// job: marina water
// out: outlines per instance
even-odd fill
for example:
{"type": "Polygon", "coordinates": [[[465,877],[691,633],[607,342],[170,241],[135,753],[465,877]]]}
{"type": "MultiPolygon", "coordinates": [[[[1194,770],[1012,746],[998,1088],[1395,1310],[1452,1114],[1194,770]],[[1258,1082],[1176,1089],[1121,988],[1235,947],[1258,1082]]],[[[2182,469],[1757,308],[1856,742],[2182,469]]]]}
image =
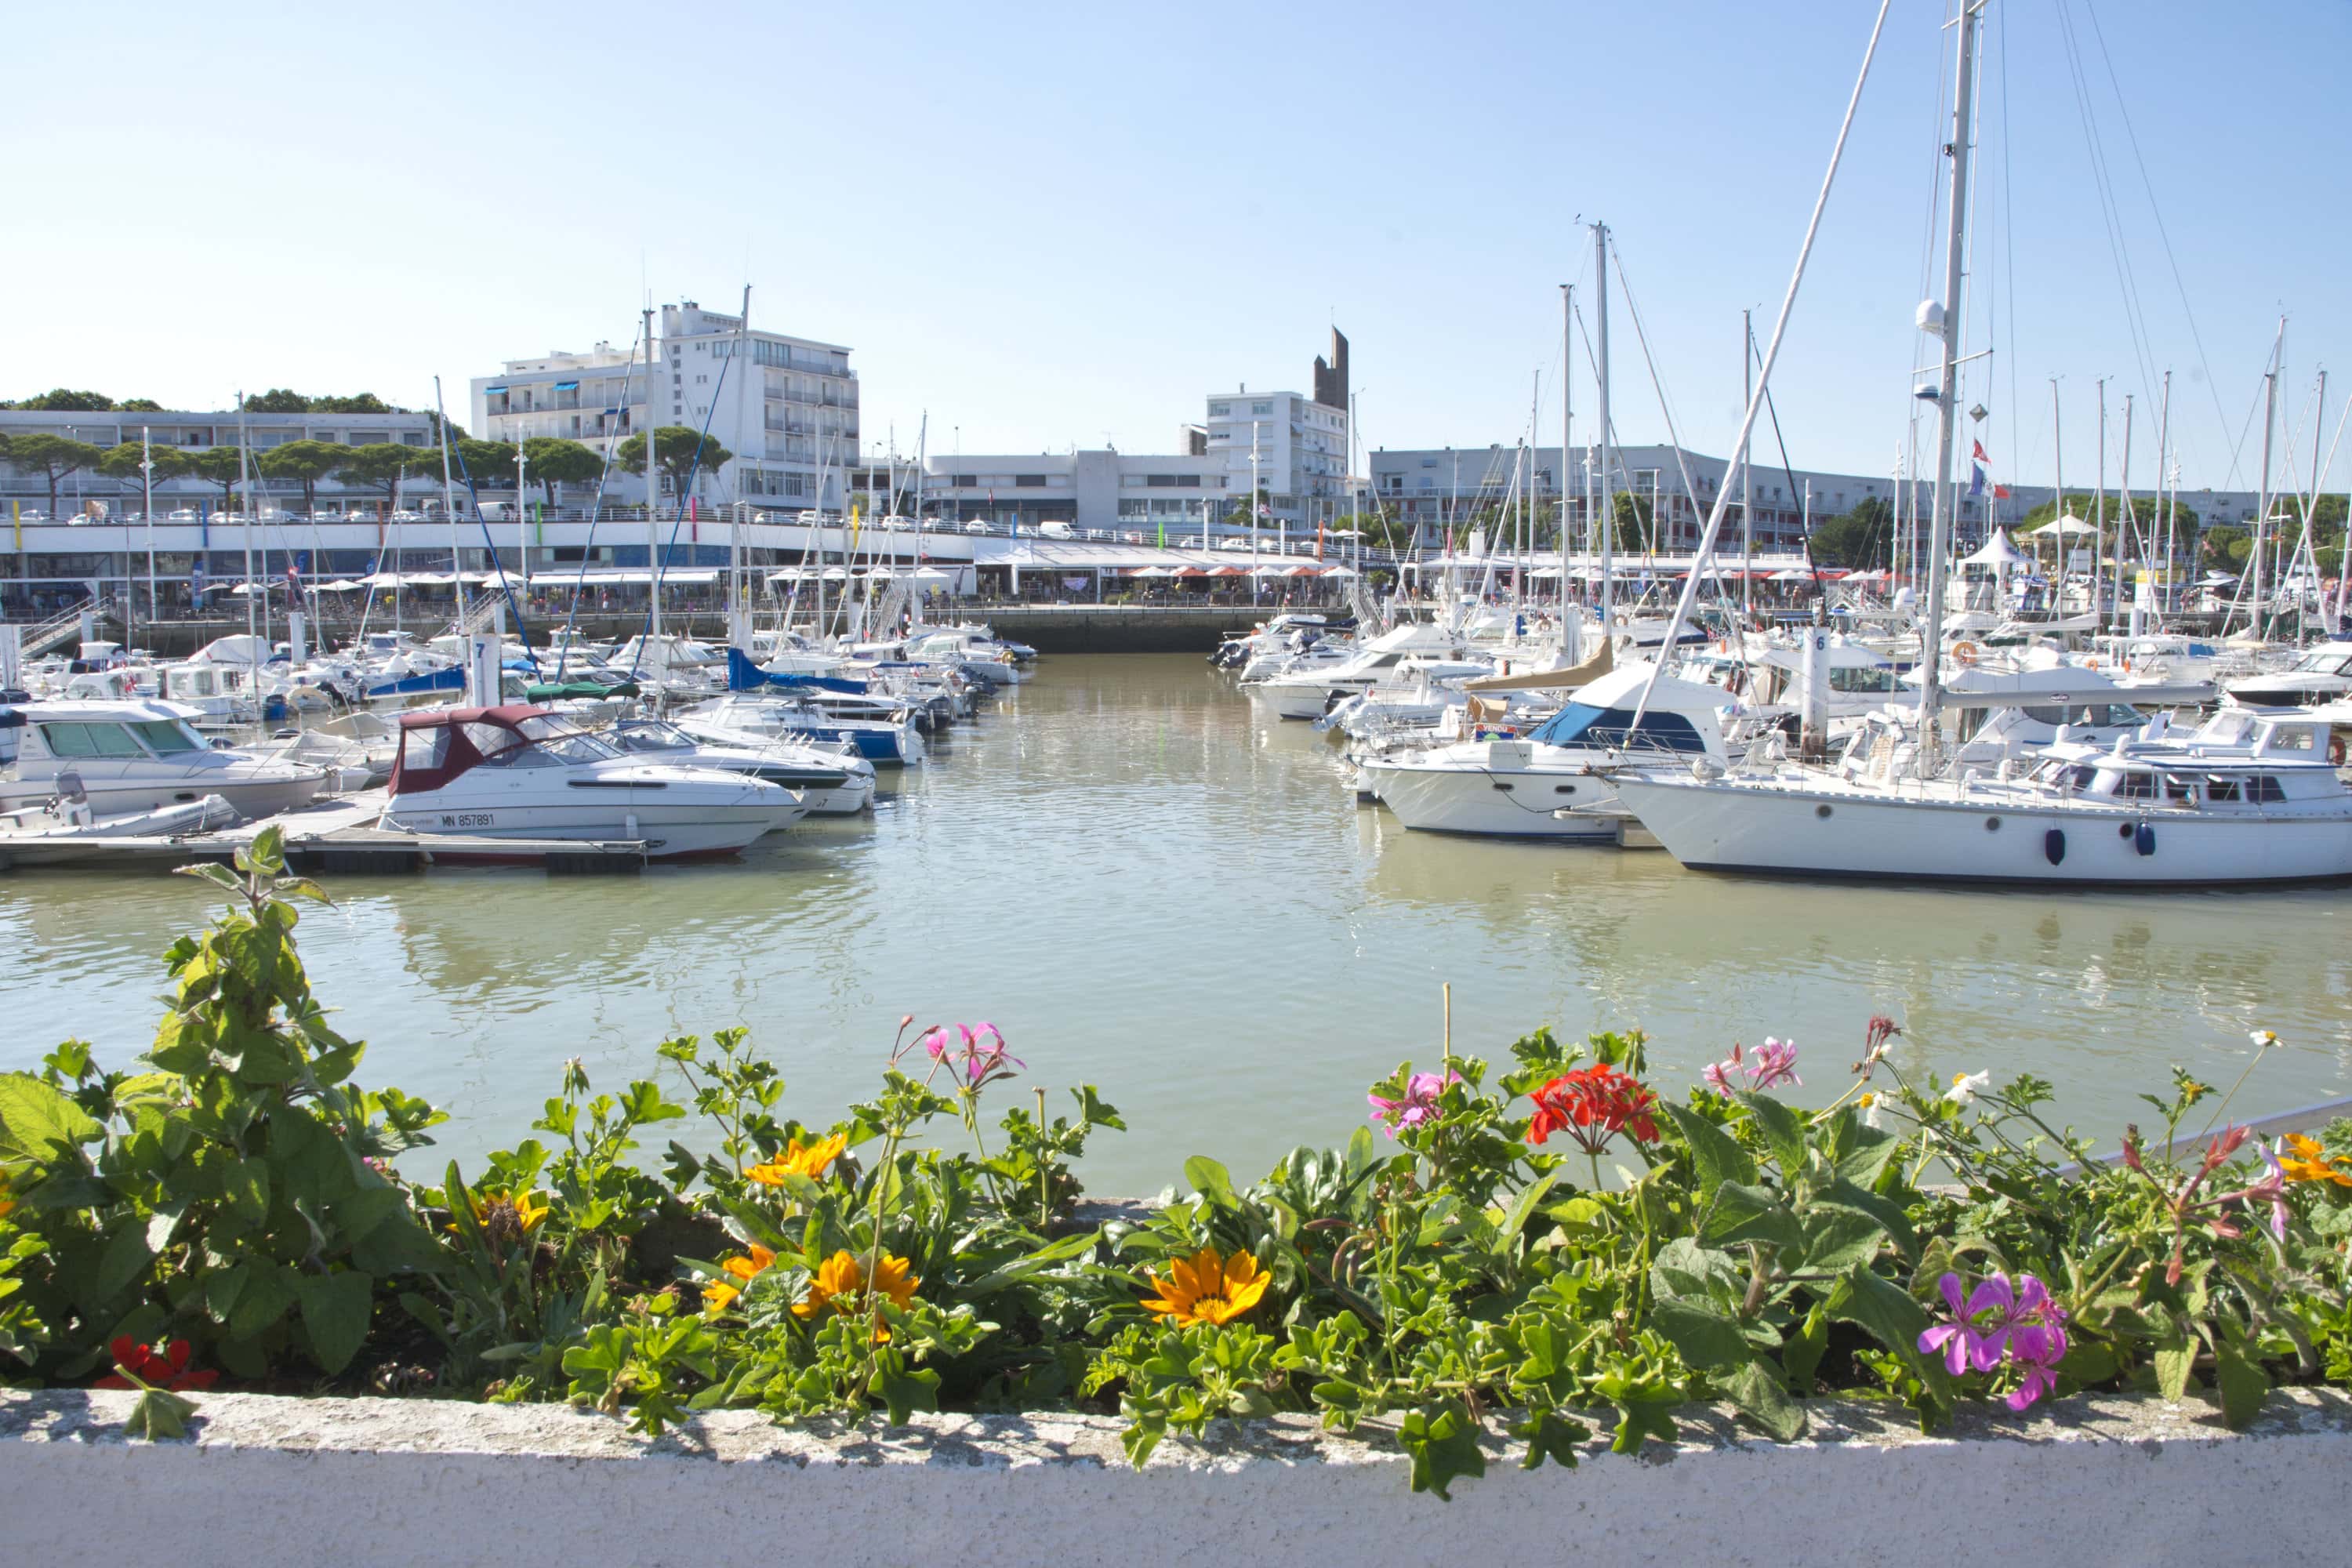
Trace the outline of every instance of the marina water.
{"type": "MultiPolygon", "coordinates": [[[[1306,725],[1276,723],[1192,656],[1059,657],[937,745],[931,763],[891,778],[871,819],[807,820],[735,861],[602,879],[490,869],[331,880],[335,908],[305,907],[299,936],[318,992],[370,1048],[360,1080],[396,1084],[455,1111],[427,1164],[519,1141],[574,1055],[601,1089],[667,1072],[655,1049],[664,1037],[745,1024],[787,1076],[786,1112],[822,1124],[872,1091],[899,1017],[995,1021],[1029,1070],[1003,1094],[1097,1085],[1132,1130],[1101,1136],[1084,1168],[1097,1192],[1155,1192],[1200,1152],[1254,1176],[1296,1142],[1341,1141],[1361,1115],[1364,1086],[1408,1057],[1428,1064],[1440,1055],[1440,982],[1453,982],[1455,1050],[1496,1058],[1524,1029],[1645,1028],[1658,1079],[1675,1095],[1736,1040],[1794,1037],[1810,1093],[1833,1098],[1874,1011],[1905,1026],[1894,1059],[1925,1073],[2035,1071],[2057,1084],[2060,1114],[2109,1147],[2176,1061],[2223,1089],[2244,1069],[2258,1026],[2284,1037],[2233,1109],[2247,1115],[2345,1094],[2352,1081],[2352,966],[2342,889],[2211,895],[1926,890],[1738,879],[1683,872],[1666,854],[1424,837],[1352,802],[1336,748],[1306,725]]],[[[0,974],[0,1070],[28,1068],[62,1037],[88,1037],[120,1069],[152,1040],[166,983],[158,956],[216,902],[204,883],[164,876],[19,871],[0,882],[0,938],[15,959],[0,974]]]]}

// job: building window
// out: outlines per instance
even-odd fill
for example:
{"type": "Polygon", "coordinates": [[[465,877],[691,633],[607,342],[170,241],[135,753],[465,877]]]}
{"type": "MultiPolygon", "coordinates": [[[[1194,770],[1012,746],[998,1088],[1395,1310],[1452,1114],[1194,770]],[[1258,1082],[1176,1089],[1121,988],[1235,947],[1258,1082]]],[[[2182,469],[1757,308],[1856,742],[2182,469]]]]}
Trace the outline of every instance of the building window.
{"type": "Polygon", "coordinates": [[[1223,417],[1229,416],[1231,412],[1231,405],[1227,404],[1211,404],[1209,412],[1212,417],[1223,417]]]}
{"type": "Polygon", "coordinates": [[[1251,405],[1251,413],[1255,416],[1263,416],[1272,414],[1272,405],[1270,402],[1255,402],[1251,405]]]}
{"type": "Polygon", "coordinates": [[[1018,488],[1045,488],[1047,483],[1047,476],[1041,474],[1022,474],[1014,476],[1014,485],[1018,488]]]}

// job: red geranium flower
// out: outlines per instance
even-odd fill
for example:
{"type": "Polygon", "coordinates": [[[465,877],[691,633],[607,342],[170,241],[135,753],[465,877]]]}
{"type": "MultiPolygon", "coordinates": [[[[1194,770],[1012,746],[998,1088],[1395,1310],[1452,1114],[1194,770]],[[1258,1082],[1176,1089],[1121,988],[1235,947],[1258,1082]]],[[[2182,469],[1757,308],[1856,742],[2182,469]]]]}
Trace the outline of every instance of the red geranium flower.
{"type": "MultiPolygon", "coordinates": [[[[116,1365],[150,1386],[172,1392],[208,1389],[219,1375],[217,1370],[188,1371],[187,1366],[192,1352],[187,1339],[172,1339],[162,1352],[124,1334],[110,1341],[110,1349],[116,1365]]],[[[96,1381],[93,1387],[127,1390],[136,1386],[127,1376],[109,1375],[96,1381]]]]}
{"type": "Polygon", "coordinates": [[[1601,1063],[1552,1079],[1530,1095],[1536,1108],[1528,1134],[1529,1143],[1543,1144],[1553,1131],[1563,1131],[1588,1153],[1597,1155],[1620,1131],[1629,1131],[1638,1142],[1655,1142],[1659,1136],[1652,1109],[1657,1097],[1633,1077],[1601,1063]]]}

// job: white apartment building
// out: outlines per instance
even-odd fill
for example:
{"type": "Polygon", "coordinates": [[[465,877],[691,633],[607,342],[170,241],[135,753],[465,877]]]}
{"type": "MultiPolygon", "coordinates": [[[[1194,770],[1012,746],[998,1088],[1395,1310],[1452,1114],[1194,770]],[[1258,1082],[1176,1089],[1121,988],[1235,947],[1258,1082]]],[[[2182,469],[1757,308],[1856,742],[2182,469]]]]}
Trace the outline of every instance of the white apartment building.
{"type": "Polygon", "coordinates": [[[1251,393],[1244,383],[1234,395],[1212,395],[1206,401],[1206,452],[1221,467],[1231,492],[1246,496],[1254,476],[1273,520],[1297,530],[1343,510],[1348,487],[1349,421],[1347,412],[1289,391],[1251,393]]]}
{"type": "MultiPolygon", "coordinates": [[[[1181,534],[1199,534],[1204,521],[1213,523],[1246,487],[1246,473],[1237,485],[1229,485],[1222,458],[1194,455],[1131,455],[1108,448],[1055,454],[934,456],[924,461],[922,513],[951,527],[962,521],[987,521],[1001,529],[1031,529],[1051,521],[1083,531],[1139,535],[1144,542],[1156,542],[1163,529],[1172,543],[1181,534]]],[[[890,479],[877,469],[873,483],[877,491],[888,491],[890,479]]],[[[913,485],[902,471],[896,483],[902,499],[913,485]]]]}
{"type": "MultiPolygon", "coordinates": [[[[672,425],[703,430],[732,455],[726,463],[695,481],[694,492],[709,505],[742,500],[771,509],[840,508],[845,491],[843,470],[857,460],[859,394],[847,347],[755,329],[745,333],[742,317],[707,310],[691,300],[662,308],[649,408],[644,356],[601,342],[593,350],[507,362],[500,374],[472,379],[474,427],[484,438],[503,441],[543,436],[579,440],[604,451],[641,429],[672,425]]],[[[625,504],[643,500],[642,475],[615,476],[608,482],[607,496],[625,504]]],[[[680,500],[663,479],[665,505],[680,500]]]]}

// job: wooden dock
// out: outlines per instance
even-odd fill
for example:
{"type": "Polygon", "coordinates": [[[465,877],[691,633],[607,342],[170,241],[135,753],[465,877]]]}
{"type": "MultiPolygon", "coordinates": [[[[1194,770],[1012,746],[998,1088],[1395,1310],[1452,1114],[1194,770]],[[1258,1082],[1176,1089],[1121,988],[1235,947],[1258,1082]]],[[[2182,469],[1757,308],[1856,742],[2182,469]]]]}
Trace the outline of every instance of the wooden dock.
{"type": "Polygon", "coordinates": [[[639,871],[646,862],[646,845],[641,840],[525,839],[414,833],[375,827],[385,800],[381,790],[320,801],[278,817],[212,832],[164,837],[9,839],[0,836],[0,870],[50,868],[110,871],[162,870],[199,863],[228,864],[266,826],[279,826],[289,868],[307,875],[411,873],[438,865],[503,865],[536,867],[552,874],[625,874],[639,871]]]}

